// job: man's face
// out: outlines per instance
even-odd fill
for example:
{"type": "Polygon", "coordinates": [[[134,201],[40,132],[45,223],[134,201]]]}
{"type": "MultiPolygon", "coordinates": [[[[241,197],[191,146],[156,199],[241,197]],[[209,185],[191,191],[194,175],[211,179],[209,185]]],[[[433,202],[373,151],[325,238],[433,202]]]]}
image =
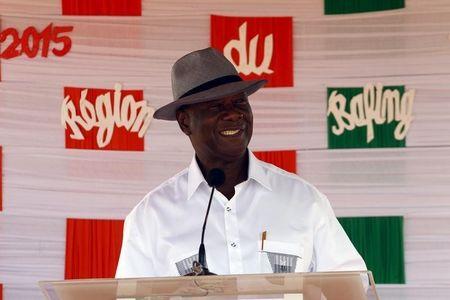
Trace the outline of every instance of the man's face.
{"type": "Polygon", "coordinates": [[[177,114],[177,118],[181,128],[189,137],[198,157],[202,160],[212,161],[219,160],[229,162],[241,158],[246,154],[246,150],[252,136],[253,124],[253,117],[251,108],[245,93],[236,95],[208,102],[198,104],[190,105],[180,110],[177,114]]]}

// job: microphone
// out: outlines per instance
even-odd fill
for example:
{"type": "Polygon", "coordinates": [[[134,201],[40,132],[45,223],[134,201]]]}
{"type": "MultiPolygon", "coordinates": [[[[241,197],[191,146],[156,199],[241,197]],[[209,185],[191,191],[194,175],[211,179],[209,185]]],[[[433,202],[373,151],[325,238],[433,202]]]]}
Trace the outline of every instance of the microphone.
{"type": "Polygon", "coordinates": [[[194,276],[203,275],[215,275],[214,273],[210,272],[206,266],[206,253],[204,243],[204,238],[206,226],[207,221],[210,209],[215,188],[221,186],[225,181],[225,174],[221,169],[215,168],[209,171],[207,175],[207,179],[206,180],[208,184],[212,188],[208,205],[203,225],[202,229],[201,242],[199,247],[198,260],[193,263],[194,276]]]}
{"type": "Polygon", "coordinates": [[[217,168],[214,168],[210,170],[207,175],[207,179],[206,179],[209,186],[214,188],[216,187],[220,187],[225,181],[225,175],[223,171],[221,169],[217,168]]]}

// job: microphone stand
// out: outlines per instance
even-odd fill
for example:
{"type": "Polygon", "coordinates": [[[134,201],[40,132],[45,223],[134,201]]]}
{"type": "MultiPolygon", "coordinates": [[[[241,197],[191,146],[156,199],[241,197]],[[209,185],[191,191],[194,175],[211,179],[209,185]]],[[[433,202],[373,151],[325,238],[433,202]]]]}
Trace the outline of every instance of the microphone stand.
{"type": "Polygon", "coordinates": [[[225,174],[221,169],[215,168],[209,171],[207,175],[207,179],[206,180],[209,186],[212,187],[207,209],[202,229],[201,242],[199,248],[198,257],[198,261],[193,261],[193,272],[185,275],[186,276],[217,275],[214,273],[210,272],[206,266],[206,254],[204,242],[205,231],[208,218],[215,188],[221,186],[225,181],[225,174]]]}
{"type": "Polygon", "coordinates": [[[204,238],[207,220],[208,218],[211,205],[213,196],[215,190],[215,186],[213,184],[212,188],[208,205],[202,229],[201,242],[199,247],[198,260],[193,262],[193,272],[187,275],[193,276],[212,275],[217,275],[214,273],[210,272],[208,268],[206,266],[206,253],[204,243],[204,238]]]}

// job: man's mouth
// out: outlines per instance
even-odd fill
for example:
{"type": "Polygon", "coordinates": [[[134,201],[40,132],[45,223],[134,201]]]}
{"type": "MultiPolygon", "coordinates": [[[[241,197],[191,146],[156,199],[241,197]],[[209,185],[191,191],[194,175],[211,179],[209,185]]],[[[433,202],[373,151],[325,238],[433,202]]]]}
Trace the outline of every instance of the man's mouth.
{"type": "Polygon", "coordinates": [[[241,129],[236,129],[234,130],[226,130],[220,131],[220,134],[224,136],[233,136],[238,135],[241,131],[241,129]]]}

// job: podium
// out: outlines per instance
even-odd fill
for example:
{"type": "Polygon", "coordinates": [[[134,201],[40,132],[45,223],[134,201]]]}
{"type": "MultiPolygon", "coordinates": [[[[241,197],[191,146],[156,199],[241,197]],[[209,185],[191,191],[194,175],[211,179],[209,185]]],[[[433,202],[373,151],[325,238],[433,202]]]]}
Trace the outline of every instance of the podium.
{"type": "Polygon", "coordinates": [[[213,276],[197,276],[120,279],[94,279],[38,282],[48,300],[200,300],[263,299],[300,300],[379,300],[372,275],[370,271],[352,271],[346,272],[287,273],[213,276]]]}

